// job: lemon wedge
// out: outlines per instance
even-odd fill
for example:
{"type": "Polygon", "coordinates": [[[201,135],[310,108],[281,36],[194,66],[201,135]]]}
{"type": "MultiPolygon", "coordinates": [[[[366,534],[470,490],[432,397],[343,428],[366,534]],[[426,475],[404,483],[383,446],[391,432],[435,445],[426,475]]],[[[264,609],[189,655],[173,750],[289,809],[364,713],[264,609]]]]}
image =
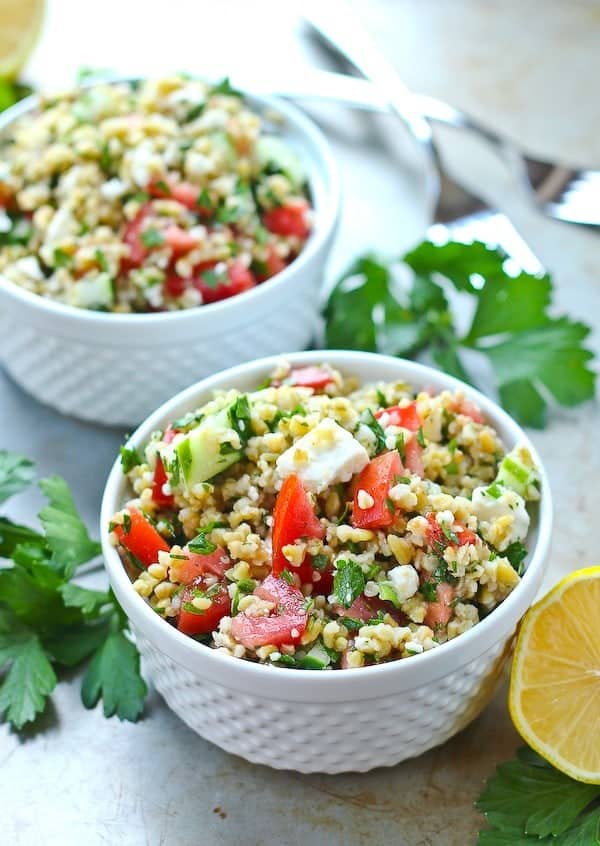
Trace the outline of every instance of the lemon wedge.
{"type": "Polygon", "coordinates": [[[36,42],[44,16],[44,0],[0,0],[0,78],[13,79],[19,72],[27,60],[36,42]]]}
{"type": "Polygon", "coordinates": [[[516,728],[527,743],[554,766],[574,779],[600,785],[600,566],[578,570],[566,577],[526,614],[518,636],[512,668],[509,698],[510,713],[516,728]]]}

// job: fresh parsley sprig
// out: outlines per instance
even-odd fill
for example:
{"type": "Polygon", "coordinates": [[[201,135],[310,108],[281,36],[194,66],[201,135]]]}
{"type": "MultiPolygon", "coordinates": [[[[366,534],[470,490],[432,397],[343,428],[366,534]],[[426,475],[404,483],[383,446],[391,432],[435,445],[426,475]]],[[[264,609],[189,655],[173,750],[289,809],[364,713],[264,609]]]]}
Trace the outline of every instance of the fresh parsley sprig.
{"type": "MultiPolygon", "coordinates": [[[[72,581],[79,567],[101,553],[100,545],[90,537],[78,513],[66,482],[56,475],[39,483],[49,502],[39,514],[42,532],[17,524],[5,517],[0,518],[0,570],[0,712],[18,731],[44,710],[48,698],[56,686],[61,668],[76,667],[89,660],[83,679],[81,694],[84,706],[91,708],[102,698],[104,714],[134,721],[140,716],[147,690],[139,669],[139,655],[129,636],[127,620],[111,592],[88,589],[72,581]]],[[[33,463],[23,456],[0,451],[0,503],[23,490],[34,480],[33,463]]]]}
{"type": "Polygon", "coordinates": [[[600,786],[578,782],[557,770],[527,746],[517,751],[517,758],[499,765],[476,803],[476,807],[485,815],[490,827],[479,832],[478,846],[551,846],[593,846],[600,843],[600,786]]]}
{"type": "Polygon", "coordinates": [[[594,397],[595,374],[588,366],[594,355],[583,344],[591,329],[567,317],[551,316],[552,283],[548,275],[535,276],[522,272],[513,277],[506,272],[506,255],[479,242],[466,245],[452,241],[440,247],[426,240],[399,261],[386,261],[372,255],[359,257],[332,290],[324,311],[327,347],[356,349],[409,357],[425,353],[443,370],[467,382],[472,382],[466,359],[476,353],[487,360],[502,404],[520,423],[539,428],[545,427],[549,398],[564,406],[574,406],[594,397]],[[446,294],[448,287],[471,301],[473,316],[466,331],[459,332],[457,314],[446,294]],[[406,287],[398,283],[394,272],[402,267],[407,277],[407,267],[412,278],[406,287]]]}

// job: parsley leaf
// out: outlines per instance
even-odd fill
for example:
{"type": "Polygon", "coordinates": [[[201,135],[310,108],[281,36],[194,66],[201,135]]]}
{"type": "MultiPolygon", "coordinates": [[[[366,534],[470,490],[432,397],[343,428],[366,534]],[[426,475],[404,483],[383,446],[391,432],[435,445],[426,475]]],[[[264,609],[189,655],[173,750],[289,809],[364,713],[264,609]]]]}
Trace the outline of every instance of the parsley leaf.
{"type": "Polygon", "coordinates": [[[594,355],[583,345],[591,330],[583,324],[566,317],[551,317],[552,284],[549,275],[537,276],[522,272],[515,277],[506,273],[504,253],[478,242],[468,245],[452,242],[441,246],[425,241],[403,258],[405,277],[407,264],[414,274],[410,283],[401,285],[393,272],[402,265],[397,261],[385,261],[371,255],[359,258],[340,279],[332,291],[324,310],[327,347],[367,350],[402,356],[413,356],[427,352],[436,364],[448,373],[468,382],[473,381],[464,361],[475,353],[488,360],[501,403],[521,423],[541,428],[546,424],[549,395],[560,405],[573,406],[594,397],[595,375],[589,364],[594,355]],[[474,313],[470,326],[462,337],[457,330],[454,311],[446,294],[446,286],[471,298],[474,313]]]}
{"type": "Polygon", "coordinates": [[[165,243],[165,237],[163,233],[155,227],[150,227],[140,234],[140,239],[144,246],[148,248],[158,247],[165,243]]]}
{"type": "Polygon", "coordinates": [[[517,541],[509,545],[503,554],[509,561],[512,566],[517,572],[519,575],[523,575],[524,569],[524,565],[523,563],[528,553],[527,549],[521,542],[517,541]]]}
{"type": "Polygon", "coordinates": [[[194,539],[188,542],[188,548],[190,552],[202,555],[209,555],[217,549],[217,546],[206,537],[206,529],[204,532],[200,532],[194,539]]]}
{"type": "MultiPolygon", "coordinates": [[[[53,664],[74,667],[92,656],[82,692],[86,704],[94,705],[103,694],[105,714],[135,720],[142,711],[146,687],[139,673],[139,657],[135,647],[126,637],[127,620],[111,591],[91,590],[70,581],[78,566],[98,554],[101,546],[91,539],[77,511],[66,482],[57,476],[39,483],[50,502],[39,515],[44,534],[0,516],[0,556],[8,560],[0,569],[0,673],[5,672],[0,687],[0,713],[19,730],[42,710],[57,681],[53,664]]],[[[0,494],[3,499],[28,484],[33,474],[33,464],[23,457],[2,452],[0,456],[0,494]]]]}
{"type": "Polygon", "coordinates": [[[577,782],[555,769],[531,750],[524,748],[517,753],[517,759],[499,765],[476,803],[476,807],[485,814],[487,820],[495,830],[481,832],[479,842],[485,844],[553,843],[558,846],[593,843],[593,839],[588,840],[581,837],[582,827],[597,833],[600,820],[597,810],[581,818],[581,814],[600,794],[600,786],[577,782]]]}
{"type": "Polygon", "coordinates": [[[378,454],[386,449],[386,437],[383,429],[375,417],[371,409],[367,408],[361,415],[360,422],[368,427],[375,437],[375,452],[378,454]]]}
{"type": "Polygon", "coordinates": [[[336,562],[333,585],[333,592],[340,604],[346,608],[349,608],[357,597],[363,592],[365,585],[365,578],[362,570],[359,564],[352,560],[340,560],[336,562]]]}
{"type": "Polygon", "coordinates": [[[23,630],[9,633],[0,634],[0,667],[10,662],[10,668],[0,688],[0,714],[6,713],[6,717],[17,729],[21,729],[26,723],[31,721],[44,709],[47,698],[57,684],[57,678],[39,639],[33,632],[23,630]]]}
{"type": "Polygon", "coordinates": [[[10,453],[4,450],[0,450],[0,504],[29,486],[34,476],[34,464],[22,455],[10,453]]]}
{"type": "Polygon", "coordinates": [[[138,451],[134,447],[130,448],[123,445],[119,447],[120,455],[120,459],[123,473],[127,474],[132,469],[142,463],[142,459],[138,451]]]}
{"type": "Polygon", "coordinates": [[[81,694],[83,704],[88,708],[93,708],[102,696],[104,716],[109,717],[115,714],[121,719],[135,721],[142,713],[144,699],[148,690],[139,672],[140,659],[136,647],[121,630],[110,634],[93,658],[83,680],[81,694]]]}
{"type": "Polygon", "coordinates": [[[40,487],[49,500],[49,504],[38,515],[45,530],[48,545],[52,553],[52,565],[69,580],[79,565],[100,554],[101,548],[99,543],[91,539],[78,513],[68,486],[64,479],[56,476],[40,481],[40,487]]]}

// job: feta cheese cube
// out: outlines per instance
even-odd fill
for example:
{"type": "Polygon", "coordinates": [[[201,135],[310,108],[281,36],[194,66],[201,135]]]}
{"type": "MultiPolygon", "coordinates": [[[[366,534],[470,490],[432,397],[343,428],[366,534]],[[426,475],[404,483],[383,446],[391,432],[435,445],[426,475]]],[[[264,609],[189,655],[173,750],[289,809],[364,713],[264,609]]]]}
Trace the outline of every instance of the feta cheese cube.
{"type": "Polygon", "coordinates": [[[417,572],[413,566],[409,565],[400,565],[388,571],[388,576],[393,586],[398,599],[402,602],[413,596],[417,591],[419,587],[419,577],[417,572]]]}
{"type": "Polygon", "coordinates": [[[360,472],[369,461],[369,455],[363,446],[346,430],[331,419],[327,418],[319,423],[316,427],[301,438],[278,458],[276,466],[278,474],[282,479],[294,473],[299,477],[305,488],[314,493],[319,493],[332,485],[349,481],[354,474],[360,472]]]}
{"type": "Polygon", "coordinates": [[[522,540],[527,536],[530,520],[523,497],[509,489],[505,489],[497,499],[488,493],[487,487],[478,487],[473,491],[472,500],[473,512],[478,519],[481,533],[484,539],[492,544],[500,551],[505,550],[511,543],[522,540]]]}

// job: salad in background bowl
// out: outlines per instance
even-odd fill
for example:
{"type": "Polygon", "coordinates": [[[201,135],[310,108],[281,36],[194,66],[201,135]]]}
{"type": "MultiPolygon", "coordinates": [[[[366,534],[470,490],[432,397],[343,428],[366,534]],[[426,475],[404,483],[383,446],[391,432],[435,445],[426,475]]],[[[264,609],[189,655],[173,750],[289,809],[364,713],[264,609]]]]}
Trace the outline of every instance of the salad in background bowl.
{"type": "Polygon", "coordinates": [[[236,754],[277,767],[333,772],[396,763],[443,741],[468,723],[491,697],[518,621],[537,593],[549,540],[551,506],[545,473],[526,435],[497,405],[455,380],[421,365],[370,354],[329,352],[291,354],[282,368],[279,359],[259,360],[203,381],[160,408],[133,436],[107,482],[102,511],[103,546],[112,586],[131,622],[154,682],[172,708],[198,732],[236,754]]]}
{"type": "Polygon", "coordinates": [[[0,306],[4,326],[0,358],[11,375],[38,398],[62,410],[100,423],[132,425],[177,389],[221,367],[291,347],[303,348],[310,342],[318,317],[318,291],[340,208],[337,171],[325,139],[311,121],[290,105],[233,91],[226,81],[212,85],[182,76],[159,80],[97,82],[64,97],[25,100],[0,116],[5,158],[1,175],[0,306]],[[174,366],[185,358],[186,369],[174,366]],[[106,391],[106,374],[113,383],[106,391]]]}

